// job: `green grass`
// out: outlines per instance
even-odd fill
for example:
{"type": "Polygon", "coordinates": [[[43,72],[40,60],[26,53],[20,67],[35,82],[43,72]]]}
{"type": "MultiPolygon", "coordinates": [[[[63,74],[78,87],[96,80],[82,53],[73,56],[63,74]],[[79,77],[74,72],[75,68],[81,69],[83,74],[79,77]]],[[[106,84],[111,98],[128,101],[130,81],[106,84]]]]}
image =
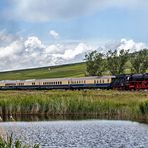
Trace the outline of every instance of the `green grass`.
{"type": "Polygon", "coordinates": [[[110,117],[116,116],[120,119],[124,118],[127,119],[138,119],[140,118],[148,121],[148,116],[147,118],[148,110],[148,92],[125,92],[101,90],[88,90],[86,91],[5,91],[7,92],[0,91],[0,116],[2,117],[7,115],[8,116],[26,115],[92,115],[101,116],[106,115],[110,117]]]}
{"type": "Polygon", "coordinates": [[[32,79],[37,79],[52,78],[56,78],[73,77],[81,77],[85,76],[85,72],[86,68],[85,67],[85,63],[75,63],[77,64],[72,64],[57,66],[45,67],[41,68],[29,69],[24,70],[20,70],[5,72],[0,72],[0,80],[15,80],[32,79]],[[49,69],[50,67],[50,71],[49,69]]]}
{"type": "MultiPolygon", "coordinates": [[[[5,138],[1,136],[0,137],[0,148],[30,148],[31,147],[23,144],[22,143],[21,141],[17,139],[15,140],[13,139],[13,135],[11,134],[12,135],[8,136],[5,138]]],[[[39,145],[34,144],[36,145],[32,146],[33,147],[32,148],[38,148],[39,148],[39,145]]]]}

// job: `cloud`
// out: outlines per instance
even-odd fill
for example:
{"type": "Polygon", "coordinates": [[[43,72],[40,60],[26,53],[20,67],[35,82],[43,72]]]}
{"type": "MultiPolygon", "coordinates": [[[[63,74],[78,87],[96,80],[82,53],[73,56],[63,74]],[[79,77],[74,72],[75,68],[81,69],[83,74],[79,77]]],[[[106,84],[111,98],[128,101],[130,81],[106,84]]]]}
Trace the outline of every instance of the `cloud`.
{"type": "Polygon", "coordinates": [[[71,49],[69,49],[65,50],[63,54],[55,54],[52,56],[56,57],[59,57],[65,60],[69,60],[73,59],[77,56],[88,51],[89,51],[93,49],[89,46],[83,43],[79,43],[75,48],[71,49]]]}
{"type": "Polygon", "coordinates": [[[4,29],[0,31],[0,46],[3,46],[11,43],[16,40],[17,40],[18,36],[17,38],[17,35],[13,35],[8,33],[7,30],[4,29]]]}
{"type": "Polygon", "coordinates": [[[27,39],[19,37],[14,40],[13,40],[5,45],[0,45],[0,71],[27,68],[45,66],[70,63],[75,61],[76,62],[80,61],[83,59],[85,52],[92,49],[89,46],[84,43],[78,43],[68,44],[70,43],[63,44],[65,43],[50,44],[46,45],[42,43],[42,42],[38,37],[34,36],[29,36],[31,37],[25,38],[27,39]],[[75,58],[79,55],[81,55],[76,61],[75,60],[75,58]]]}
{"type": "Polygon", "coordinates": [[[58,33],[54,30],[50,30],[49,34],[55,39],[57,39],[59,37],[59,33],[58,33]]]}
{"type": "Polygon", "coordinates": [[[129,40],[125,39],[121,39],[120,44],[117,49],[119,50],[119,51],[123,49],[126,50],[130,50],[128,51],[133,52],[138,51],[142,49],[147,48],[146,44],[141,42],[135,42],[135,41],[131,39],[129,40]]]}
{"type": "Polygon", "coordinates": [[[130,52],[137,51],[148,47],[145,43],[140,42],[136,42],[133,40],[122,39],[118,42],[113,42],[109,44],[99,47],[99,45],[95,46],[90,43],[77,42],[73,43],[65,43],[45,44],[36,36],[30,36],[27,38],[17,37],[13,37],[13,35],[9,34],[3,32],[3,36],[7,35],[11,37],[11,41],[9,38],[9,42],[6,43],[8,44],[1,44],[3,38],[1,36],[0,45],[0,71],[9,70],[20,69],[36,67],[40,67],[44,66],[55,65],[65,64],[73,62],[79,62],[83,61],[85,53],[94,50],[98,50],[100,53],[100,50],[106,52],[105,48],[106,49],[116,49],[120,50],[123,49],[127,50],[130,49],[130,52]]]}
{"type": "Polygon", "coordinates": [[[25,48],[28,50],[26,51],[30,50],[39,49],[44,49],[45,47],[42,43],[38,38],[39,37],[32,36],[31,37],[27,37],[29,38],[24,42],[25,48]]]}
{"type": "Polygon", "coordinates": [[[10,6],[9,11],[10,13],[7,12],[9,17],[14,17],[28,21],[47,21],[59,19],[66,19],[78,17],[86,15],[89,15],[96,12],[96,11],[100,11],[100,10],[112,7],[119,7],[132,8],[137,9],[145,7],[143,6],[148,6],[148,2],[145,0],[120,0],[120,3],[119,0],[72,0],[41,0],[43,1],[37,0],[11,0],[11,2],[9,1],[11,8],[10,6]]]}
{"type": "Polygon", "coordinates": [[[5,47],[0,47],[0,58],[5,58],[13,56],[11,55],[19,54],[21,51],[23,47],[22,42],[20,41],[15,41],[13,42],[7,46],[5,47]]]}
{"type": "MultiPolygon", "coordinates": [[[[113,50],[117,49],[118,51],[118,52],[122,50],[129,50],[130,53],[137,51],[139,51],[143,49],[148,48],[148,45],[142,42],[137,42],[132,39],[127,39],[123,38],[119,41],[110,41],[103,46],[102,49],[104,52],[107,52],[107,50],[113,50]]],[[[98,49],[100,49],[99,47],[98,49]]]]}

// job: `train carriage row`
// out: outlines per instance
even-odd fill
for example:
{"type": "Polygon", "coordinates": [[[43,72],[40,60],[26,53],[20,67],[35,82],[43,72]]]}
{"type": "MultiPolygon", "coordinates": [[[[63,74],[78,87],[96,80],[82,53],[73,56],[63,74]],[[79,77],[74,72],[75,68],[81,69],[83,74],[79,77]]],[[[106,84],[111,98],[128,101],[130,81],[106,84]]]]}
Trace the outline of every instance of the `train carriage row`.
{"type": "Polygon", "coordinates": [[[146,74],[134,74],[128,75],[108,76],[94,76],[90,77],[72,78],[62,78],[44,79],[40,79],[20,80],[6,80],[0,81],[0,88],[1,90],[16,89],[58,89],[89,89],[93,88],[108,89],[128,90],[144,90],[148,89],[148,73],[144,73],[146,74]]]}
{"type": "Polygon", "coordinates": [[[112,81],[115,77],[113,76],[94,76],[92,77],[74,78],[63,78],[47,79],[43,79],[21,80],[6,80],[0,81],[0,89],[73,89],[90,88],[109,88],[112,81]]]}

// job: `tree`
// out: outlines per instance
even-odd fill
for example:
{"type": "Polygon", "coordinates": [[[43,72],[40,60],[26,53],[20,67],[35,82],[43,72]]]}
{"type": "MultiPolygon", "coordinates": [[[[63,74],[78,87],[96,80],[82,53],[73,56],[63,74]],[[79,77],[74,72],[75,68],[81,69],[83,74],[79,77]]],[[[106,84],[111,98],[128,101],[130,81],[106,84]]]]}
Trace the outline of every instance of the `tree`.
{"type": "Polygon", "coordinates": [[[105,60],[103,58],[103,54],[96,52],[98,51],[93,51],[91,52],[86,54],[85,56],[86,66],[86,70],[88,75],[93,76],[100,75],[98,76],[102,75],[102,74],[105,69],[105,60]]]}
{"type": "Polygon", "coordinates": [[[144,49],[138,52],[133,53],[130,58],[131,66],[132,64],[131,71],[134,73],[145,73],[148,69],[148,49],[144,49]]]}
{"type": "Polygon", "coordinates": [[[122,50],[121,49],[119,53],[117,50],[111,51],[113,50],[109,50],[107,53],[107,67],[111,74],[114,75],[119,74],[123,74],[125,70],[125,65],[128,60],[128,52],[130,51],[126,50],[128,51],[122,50]]]}

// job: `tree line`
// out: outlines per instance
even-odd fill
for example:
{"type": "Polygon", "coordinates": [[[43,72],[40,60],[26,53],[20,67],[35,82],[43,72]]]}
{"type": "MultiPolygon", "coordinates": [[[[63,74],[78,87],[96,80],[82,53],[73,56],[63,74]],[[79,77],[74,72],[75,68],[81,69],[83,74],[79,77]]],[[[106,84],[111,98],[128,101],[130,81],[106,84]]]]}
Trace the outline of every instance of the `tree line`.
{"type": "Polygon", "coordinates": [[[100,53],[96,51],[97,50],[85,54],[86,68],[86,75],[93,76],[100,76],[104,74],[104,73],[108,73],[114,75],[129,73],[144,73],[148,71],[148,49],[144,49],[137,52],[131,53],[129,53],[129,50],[123,50],[117,51],[119,50],[110,50],[105,54],[100,53]]]}

